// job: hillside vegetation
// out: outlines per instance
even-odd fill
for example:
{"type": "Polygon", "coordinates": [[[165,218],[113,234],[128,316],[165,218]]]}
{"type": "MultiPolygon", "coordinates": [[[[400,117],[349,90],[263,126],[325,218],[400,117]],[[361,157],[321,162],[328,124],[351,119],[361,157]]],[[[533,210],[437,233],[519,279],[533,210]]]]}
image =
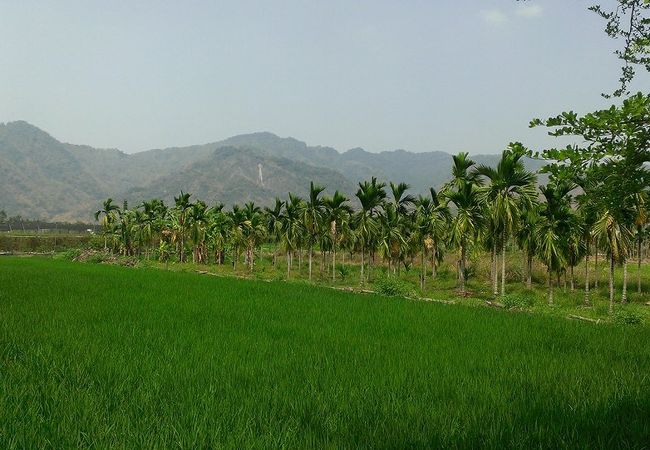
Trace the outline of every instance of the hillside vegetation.
{"type": "MultiPolygon", "coordinates": [[[[0,123],[0,206],[8,215],[51,220],[88,221],[93,217],[89,212],[98,203],[109,196],[134,203],[152,197],[172,199],[171,195],[181,189],[190,190],[203,198],[238,203],[253,200],[263,205],[271,205],[275,196],[285,195],[287,189],[304,196],[310,179],[336,187],[351,195],[357,182],[375,175],[382,180],[407,180],[418,192],[425,193],[430,186],[436,186],[444,182],[451,164],[449,155],[443,152],[413,153],[402,151],[371,153],[358,148],[342,154],[330,147],[311,147],[293,138],[281,138],[271,133],[255,133],[237,136],[219,142],[185,147],[152,150],[129,154],[113,149],[97,149],[87,146],[62,143],[38,128],[24,121],[0,123]],[[258,181],[258,164],[262,165],[264,183],[258,181]]],[[[477,156],[478,162],[491,164],[496,161],[497,155],[477,156]]],[[[530,160],[531,167],[538,168],[540,164],[530,160]]]]}

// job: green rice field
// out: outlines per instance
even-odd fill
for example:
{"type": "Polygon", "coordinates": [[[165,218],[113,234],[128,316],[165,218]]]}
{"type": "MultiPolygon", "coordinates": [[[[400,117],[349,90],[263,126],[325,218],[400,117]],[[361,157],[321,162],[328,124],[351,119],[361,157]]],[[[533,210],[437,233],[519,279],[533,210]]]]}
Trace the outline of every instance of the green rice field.
{"type": "Polygon", "coordinates": [[[586,323],[551,316],[349,293],[297,282],[243,280],[161,270],[78,263],[46,258],[0,257],[0,449],[29,448],[605,448],[650,448],[650,327],[586,323]]]}

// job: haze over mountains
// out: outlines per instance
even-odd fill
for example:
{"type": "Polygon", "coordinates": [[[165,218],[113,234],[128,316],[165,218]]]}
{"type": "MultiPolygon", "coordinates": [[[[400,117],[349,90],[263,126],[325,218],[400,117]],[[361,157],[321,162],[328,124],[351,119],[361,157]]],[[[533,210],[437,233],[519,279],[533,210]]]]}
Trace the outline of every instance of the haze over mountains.
{"type": "MultiPolygon", "coordinates": [[[[102,149],[59,142],[44,131],[24,121],[0,124],[0,209],[11,215],[52,220],[91,221],[93,213],[108,196],[120,203],[124,198],[133,206],[145,199],[161,198],[168,203],[182,190],[211,203],[219,201],[228,205],[250,201],[263,205],[271,204],[276,196],[286,198],[288,192],[305,195],[311,181],[326,186],[329,193],[337,189],[353,197],[358,182],[375,176],[384,181],[403,181],[411,184],[413,193],[426,193],[429,187],[438,187],[450,177],[451,155],[440,151],[416,153],[401,150],[373,153],[357,148],[341,153],[330,147],[313,147],[293,138],[281,138],[269,132],[246,134],[207,144],[152,150],[129,154],[113,149],[102,149]]],[[[477,163],[495,165],[499,155],[477,155],[472,157],[477,163]]],[[[529,160],[530,169],[539,169],[541,162],[529,160]]]]}

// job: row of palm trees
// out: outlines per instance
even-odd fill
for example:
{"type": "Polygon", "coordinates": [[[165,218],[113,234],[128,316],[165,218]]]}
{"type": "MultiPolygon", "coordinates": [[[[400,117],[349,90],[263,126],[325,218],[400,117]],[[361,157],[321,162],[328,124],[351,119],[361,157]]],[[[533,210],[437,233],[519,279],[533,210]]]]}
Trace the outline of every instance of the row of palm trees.
{"type": "MultiPolygon", "coordinates": [[[[485,250],[491,255],[491,281],[494,295],[506,295],[506,252],[515,245],[525,254],[525,282],[531,289],[533,261],[538,260],[546,266],[549,302],[553,303],[554,287],[563,275],[569,278],[574,290],[574,268],[585,260],[585,303],[590,304],[589,262],[592,255],[604,250],[610,262],[610,306],[614,300],[613,268],[621,263],[627,276],[627,261],[633,249],[632,242],[636,238],[639,260],[638,290],[641,290],[640,269],[641,246],[647,227],[646,192],[642,192],[630,202],[629,221],[621,222],[601,207],[574,183],[554,180],[538,189],[536,175],[525,168],[523,158],[529,153],[520,144],[513,144],[504,151],[496,167],[477,165],[464,153],[453,156],[452,177],[439,191],[431,188],[427,196],[409,194],[407,183],[383,183],[374,178],[360,183],[354,199],[350,199],[337,190],[331,197],[324,194],[325,188],[312,183],[305,199],[289,192],[287,200],[276,199],[274,205],[263,209],[251,202],[226,211],[222,203],[211,206],[200,200],[192,201],[191,194],[181,192],[170,208],[158,199],[143,202],[131,210],[126,202],[120,208],[109,198],[94,217],[102,220],[105,247],[126,255],[151,255],[156,248],[161,261],[167,261],[174,255],[179,262],[185,262],[190,254],[194,263],[207,264],[212,259],[217,264],[224,264],[228,255],[234,267],[243,258],[249,270],[253,271],[256,255],[263,244],[272,244],[274,265],[281,251],[286,257],[286,277],[291,278],[296,256],[300,267],[304,251],[307,257],[309,281],[313,278],[313,261],[318,251],[321,256],[321,271],[325,265],[334,282],[337,274],[337,257],[356,256],[360,269],[360,284],[368,282],[373,264],[385,264],[389,276],[419,260],[421,289],[430,277],[434,279],[445,252],[457,252],[457,283],[461,295],[466,295],[469,257],[485,250]]],[[[623,285],[622,302],[627,301],[627,277],[623,285]]]]}

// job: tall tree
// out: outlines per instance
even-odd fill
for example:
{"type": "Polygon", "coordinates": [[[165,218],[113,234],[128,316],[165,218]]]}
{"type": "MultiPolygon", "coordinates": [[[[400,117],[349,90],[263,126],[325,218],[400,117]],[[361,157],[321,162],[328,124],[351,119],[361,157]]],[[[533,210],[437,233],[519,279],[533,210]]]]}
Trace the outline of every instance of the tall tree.
{"type": "Polygon", "coordinates": [[[353,211],[351,207],[348,203],[349,199],[337,190],[332,197],[324,197],[323,202],[325,209],[325,217],[326,221],[329,225],[329,232],[331,236],[332,246],[332,281],[336,281],[336,254],[340,236],[340,229],[344,223],[346,223],[353,211]]]}
{"type": "Polygon", "coordinates": [[[365,253],[370,248],[372,240],[375,238],[379,228],[375,218],[382,207],[386,196],[385,188],[386,184],[382,182],[378,182],[376,178],[372,177],[370,181],[360,182],[356,195],[359,200],[361,207],[356,216],[355,223],[357,229],[361,252],[361,261],[360,280],[362,285],[365,281],[364,275],[365,257],[365,253]]]}
{"type": "Polygon", "coordinates": [[[475,243],[480,228],[484,220],[484,214],[482,201],[483,197],[480,191],[481,182],[475,170],[475,162],[469,158],[466,152],[453,156],[452,172],[453,178],[444,188],[444,197],[456,208],[456,213],[452,220],[450,229],[451,237],[459,250],[458,273],[459,286],[462,296],[466,295],[466,264],[468,248],[475,243]]]}
{"type": "Polygon", "coordinates": [[[116,216],[119,210],[120,209],[118,205],[113,205],[113,198],[109,198],[103,202],[102,209],[96,211],[94,215],[95,221],[99,221],[100,215],[102,218],[102,228],[104,236],[104,250],[107,251],[107,233],[109,232],[111,225],[115,222],[116,216]]]}
{"type": "MultiPolygon", "coordinates": [[[[489,182],[483,191],[484,201],[488,208],[488,216],[494,230],[501,235],[493,241],[495,246],[498,241],[502,258],[501,295],[505,295],[506,275],[506,245],[508,240],[517,229],[519,219],[521,215],[521,211],[531,207],[536,197],[536,176],[525,168],[522,159],[529,152],[519,143],[512,143],[503,153],[495,169],[481,164],[475,171],[489,182]]],[[[498,284],[498,275],[494,270],[495,284],[498,284]]]]}
{"type": "Polygon", "coordinates": [[[312,268],[313,250],[319,234],[324,205],[321,195],[326,188],[316,185],[312,182],[310,183],[309,196],[302,211],[303,215],[303,225],[306,232],[307,242],[308,247],[309,281],[312,281],[312,268]]]}

